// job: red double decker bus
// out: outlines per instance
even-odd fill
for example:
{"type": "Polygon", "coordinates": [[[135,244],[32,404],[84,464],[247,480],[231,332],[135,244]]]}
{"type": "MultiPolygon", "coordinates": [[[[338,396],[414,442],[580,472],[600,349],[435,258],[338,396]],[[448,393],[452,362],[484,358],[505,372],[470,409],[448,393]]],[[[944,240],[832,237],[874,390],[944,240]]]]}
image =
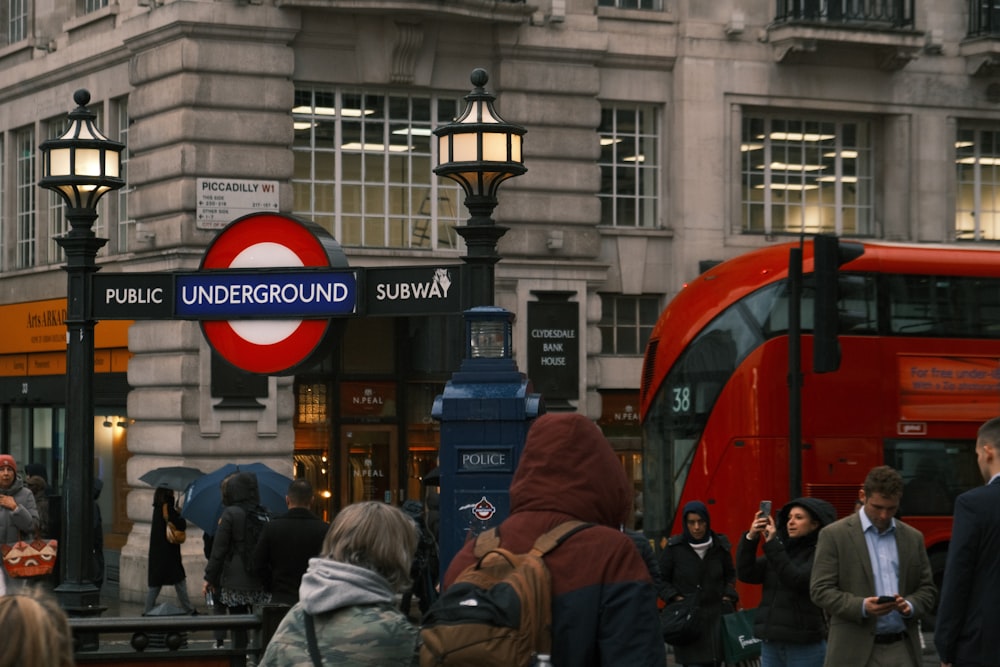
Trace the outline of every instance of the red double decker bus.
{"type": "MultiPolygon", "coordinates": [[[[863,242],[864,253],[840,267],[838,290],[840,365],[836,372],[814,373],[812,365],[814,280],[812,243],[792,243],[753,251],[713,267],[684,288],[661,314],[646,349],[640,393],[644,446],[643,531],[656,541],[682,530],[678,510],[693,498],[707,502],[715,529],[735,542],[748,528],[761,500],[773,500],[775,510],[790,499],[790,479],[800,478],[802,495],[828,499],[842,516],[854,510],[860,484],[871,467],[887,463],[900,471],[906,484],[898,516],[923,532],[936,577],[941,575],[951,532],[953,501],[960,492],[982,483],[974,451],[976,432],[982,421],[1000,415],[1000,250],[863,242]],[[789,250],[801,246],[803,277],[801,295],[801,385],[801,439],[792,460],[800,462],[800,471],[790,475],[790,439],[789,340],[789,250]]],[[[749,606],[760,597],[756,586],[740,591],[749,606]]]]}

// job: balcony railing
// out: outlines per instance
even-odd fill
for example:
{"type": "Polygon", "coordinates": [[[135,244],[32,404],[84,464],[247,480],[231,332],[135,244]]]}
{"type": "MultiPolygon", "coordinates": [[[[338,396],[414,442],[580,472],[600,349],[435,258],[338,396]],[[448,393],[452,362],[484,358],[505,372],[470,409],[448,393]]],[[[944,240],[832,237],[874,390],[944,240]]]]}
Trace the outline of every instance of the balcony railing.
{"type": "Polygon", "coordinates": [[[914,28],[914,0],[777,0],[776,21],[786,23],[797,22],[820,24],[837,28],[910,29],[914,28]]]}
{"type": "Polygon", "coordinates": [[[969,0],[969,22],[968,37],[981,37],[985,36],[1000,37],[1000,2],[992,0],[969,0]]]}

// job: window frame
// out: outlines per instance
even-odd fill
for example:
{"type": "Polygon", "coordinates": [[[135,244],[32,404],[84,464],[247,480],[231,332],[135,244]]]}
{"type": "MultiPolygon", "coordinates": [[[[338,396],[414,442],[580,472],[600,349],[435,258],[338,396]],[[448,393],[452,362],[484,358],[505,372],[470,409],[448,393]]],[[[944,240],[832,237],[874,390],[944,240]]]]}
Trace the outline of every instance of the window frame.
{"type": "Polygon", "coordinates": [[[956,180],[954,233],[957,241],[1000,241],[1000,128],[994,124],[960,124],[956,131],[955,150],[956,180]],[[984,146],[986,133],[990,135],[991,150],[987,153],[984,146]],[[994,176],[988,185],[982,177],[987,170],[994,176]],[[963,190],[966,186],[971,192],[971,199],[963,196],[963,190]],[[971,225],[962,224],[965,215],[972,219],[971,225]],[[992,208],[986,209],[986,200],[992,201],[992,208]],[[971,173],[971,178],[963,178],[963,173],[971,173]],[[987,226],[991,229],[988,233],[983,230],[987,226]],[[984,222],[988,216],[991,220],[988,224],[984,222]],[[969,203],[963,206],[963,199],[969,203]]]}
{"type": "Polygon", "coordinates": [[[618,293],[601,293],[602,314],[598,326],[601,333],[601,356],[642,356],[654,327],[662,311],[662,295],[649,294],[629,295],[618,293]],[[624,338],[631,339],[626,347],[624,338]],[[624,312],[626,306],[630,313],[624,312]]]}
{"type": "Polygon", "coordinates": [[[462,101],[459,95],[442,94],[416,95],[398,91],[297,85],[292,115],[296,136],[293,145],[295,172],[292,179],[294,198],[293,212],[321,224],[345,247],[424,251],[460,250],[463,246],[454,228],[465,223],[464,196],[459,185],[432,173],[437,161],[437,142],[433,140],[432,130],[451,121],[460,113],[462,101]],[[404,144],[399,144],[402,130],[410,133],[404,144]],[[397,112],[405,104],[406,118],[397,112]],[[399,145],[408,145],[410,150],[398,150],[399,145]]]}
{"type": "Polygon", "coordinates": [[[606,102],[601,107],[601,122],[597,130],[600,153],[598,165],[601,171],[601,183],[598,195],[601,205],[601,224],[612,227],[651,229],[660,227],[661,157],[661,109],[654,104],[606,102]],[[651,152],[652,160],[646,159],[651,152]]]}
{"type": "Polygon", "coordinates": [[[742,115],[740,127],[739,162],[740,230],[747,234],[770,234],[831,233],[841,236],[873,237],[876,231],[875,198],[876,190],[875,125],[872,119],[860,116],[803,114],[795,112],[748,109],[742,115]]]}

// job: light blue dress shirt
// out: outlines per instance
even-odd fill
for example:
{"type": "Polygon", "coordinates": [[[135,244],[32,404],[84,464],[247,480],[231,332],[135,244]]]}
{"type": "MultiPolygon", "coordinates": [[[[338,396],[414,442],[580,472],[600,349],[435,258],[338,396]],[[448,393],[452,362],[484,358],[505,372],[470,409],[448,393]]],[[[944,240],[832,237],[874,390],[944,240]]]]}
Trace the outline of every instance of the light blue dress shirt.
{"type": "MultiPolygon", "coordinates": [[[[859,514],[868,550],[876,588],[871,595],[888,595],[893,596],[899,593],[899,561],[895,530],[896,526],[895,519],[892,519],[889,528],[881,534],[861,508],[859,514]]],[[[901,615],[897,610],[876,619],[876,634],[887,634],[905,631],[905,624],[901,615]]],[[[868,617],[863,605],[863,616],[868,617]]],[[[911,602],[911,615],[913,607],[911,602]]]]}

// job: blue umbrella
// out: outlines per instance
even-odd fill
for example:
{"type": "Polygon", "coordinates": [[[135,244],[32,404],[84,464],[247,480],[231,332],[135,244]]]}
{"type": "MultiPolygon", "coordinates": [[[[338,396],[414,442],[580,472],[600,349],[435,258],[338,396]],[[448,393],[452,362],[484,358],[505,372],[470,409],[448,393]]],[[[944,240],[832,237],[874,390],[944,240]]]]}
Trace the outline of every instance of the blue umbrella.
{"type": "Polygon", "coordinates": [[[287,511],[286,496],[288,488],[293,480],[275,471],[262,463],[236,464],[229,463],[214,471],[200,477],[190,484],[185,492],[181,515],[199,527],[208,535],[214,535],[220,518],[224,508],[222,503],[221,482],[230,475],[239,472],[253,472],[257,477],[261,504],[273,514],[281,514],[287,511]]]}

